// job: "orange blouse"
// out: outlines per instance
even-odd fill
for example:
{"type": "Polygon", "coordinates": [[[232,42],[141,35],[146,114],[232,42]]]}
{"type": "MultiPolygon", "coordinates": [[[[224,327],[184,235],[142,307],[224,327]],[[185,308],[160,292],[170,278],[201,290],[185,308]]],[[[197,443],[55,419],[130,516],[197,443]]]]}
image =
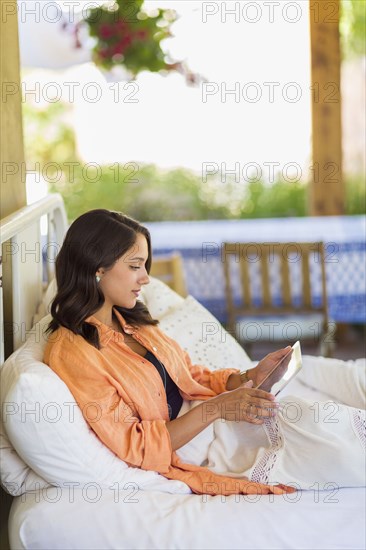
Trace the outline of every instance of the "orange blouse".
{"type": "MultiPolygon", "coordinates": [[[[84,418],[104,444],[129,465],[158,472],[167,478],[183,481],[197,494],[225,494],[259,492],[260,484],[215,474],[206,468],[183,463],[172,449],[169,433],[166,427],[169,417],[166,397],[162,380],[155,366],[129,348],[124,342],[124,336],[91,316],[86,320],[98,327],[101,349],[97,349],[83,338],[62,327],[49,336],[43,361],[65,382],[82,411],[84,418]]],[[[226,390],[227,379],[237,369],[224,369],[213,371],[206,367],[192,364],[188,355],[177,343],[166,335],[157,326],[129,327],[117,310],[113,310],[123,328],[133,331],[133,337],[162,362],[171,377],[177,385],[183,398],[187,400],[206,400],[226,390]]]]}

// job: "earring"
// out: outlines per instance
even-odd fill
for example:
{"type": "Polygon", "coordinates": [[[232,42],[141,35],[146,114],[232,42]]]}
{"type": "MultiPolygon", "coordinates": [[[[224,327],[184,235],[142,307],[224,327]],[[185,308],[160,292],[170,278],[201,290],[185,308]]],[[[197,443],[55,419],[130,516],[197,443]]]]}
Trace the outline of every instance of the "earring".
{"type": "Polygon", "coordinates": [[[96,280],[97,285],[100,281],[101,279],[97,274],[95,278],[96,280]]]}

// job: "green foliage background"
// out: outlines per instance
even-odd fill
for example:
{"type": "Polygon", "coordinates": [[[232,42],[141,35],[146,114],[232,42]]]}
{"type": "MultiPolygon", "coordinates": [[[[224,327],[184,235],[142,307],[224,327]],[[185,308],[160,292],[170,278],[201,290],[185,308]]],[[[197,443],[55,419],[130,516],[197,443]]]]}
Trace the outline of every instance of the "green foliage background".
{"type": "MultiPolygon", "coordinates": [[[[300,216],[307,216],[308,187],[305,183],[297,182],[293,183],[279,179],[270,185],[259,181],[237,183],[232,179],[222,183],[219,175],[209,177],[204,183],[199,175],[183,168],[167,171],[152,165],[144,165],[131,161],[118,165],[86,168],[77,154],[74,135],[67,121],[71,107],[62,103],[49,104],[45,109],[23,103],[26,158],[31,171],[38,162],[41,173],[47,172],[50,192],[60,192],[64,199],[69,220],[92,208],[102,207],[122,211],[143,221],[225,219],[300,216]]],[[[341,19],[340,24],[343,58],[365,55],[366,13],[366,0],[341,0],[341,19]]],[[[346,177],[346,214],[364,214],[366,210],[366,190],[364,175],[346,177]]]]}
{"type": "Polygon", "coordinates": [[[343,58],[349,58],[357,56],[366,56],[366,50],[365,40],[366,34],[366,0],[341,0],[340,27],[343,58]]]}
{"type": "MultiPolygon", "coordinates": [[[[101,167],[85,164],[78,157],[73,133],[67,122],[67,105],[55,102],[43,110],[24,104],[25,148],[29,169],[33,170],[38,162],[41,173],[48,175],[50,192],[59,192],[63,196],[69,220],[73,220],[84,211],[99,207],[121,211],[142,221],[225,219],[307,216],[308,186],[304,183],[278,180],[271,184],[258,181],[236,183],[234,179],[227,179],[226,183],[222,182],[219,174],[208,177],[205,183],[199,175],[187,169],[163,170],[154,165],[138,164],[134,161],[101,167]]],[[[347,194],[346,214],[362,214],[366,212],[366,195],[364,178],[347,178],[346,185],[347,194]]]]}

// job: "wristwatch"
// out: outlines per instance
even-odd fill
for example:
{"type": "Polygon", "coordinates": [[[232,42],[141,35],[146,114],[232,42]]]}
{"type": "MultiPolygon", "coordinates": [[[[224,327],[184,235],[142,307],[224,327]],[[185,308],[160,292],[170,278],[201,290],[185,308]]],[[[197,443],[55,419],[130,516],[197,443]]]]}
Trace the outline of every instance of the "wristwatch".
{"type": "Polygon", "coordinates": [[[240,371],[240,376],[241,382],[242,384],[247,382],[249,381],[248,374],[248,370],[250,369],[245,369],[247,370],[240,371]]]}

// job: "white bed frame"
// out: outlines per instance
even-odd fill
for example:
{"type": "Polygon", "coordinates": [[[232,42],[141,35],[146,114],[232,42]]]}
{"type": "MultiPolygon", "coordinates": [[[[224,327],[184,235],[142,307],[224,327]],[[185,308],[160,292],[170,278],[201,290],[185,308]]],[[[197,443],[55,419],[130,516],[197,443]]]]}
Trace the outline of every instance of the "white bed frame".
{"type": "Polygon", "coordinates": [[[54,272],[54,259],[62,243],[67,227],[67,220],[63,200],[60,194],[52,194],[31,205],[25,207],[1,220],[0,228],[2,251],[2,261],[0,267],[1,281],[3,276],[3,269],[11,273],[12,307],[11,312],[4,311],[4,295],[9,290],[1,285],[0,298],[0,320],[1,330],[0,365],[4,360],[4,344],[6,327],[12,326],[13,339],[12,344],[12,351],[16,350],[24,340],[26,333],[32,327],[34,315],[41,301],[43,291],[54,272]],[[43,273],[43,255],[47,255],[46,273],[43,273]]]}

